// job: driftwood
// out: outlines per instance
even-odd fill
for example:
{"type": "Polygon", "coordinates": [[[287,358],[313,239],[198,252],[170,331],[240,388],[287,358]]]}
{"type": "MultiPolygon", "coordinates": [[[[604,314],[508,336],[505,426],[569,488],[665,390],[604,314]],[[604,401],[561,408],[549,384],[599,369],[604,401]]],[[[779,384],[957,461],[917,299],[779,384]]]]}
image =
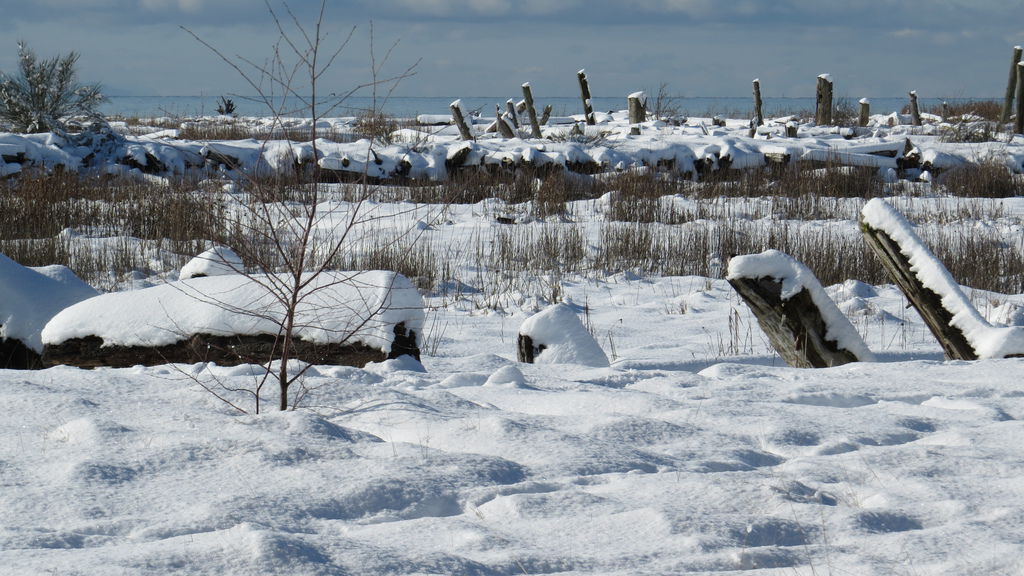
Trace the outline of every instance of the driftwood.
{"type": "MultiPolygon", "coordinates": [[[[274,357],[275,339],[273,335],[255,335],[215,336],[207,334],[197,334],[175,344],[155,347],[133,346],[103,346],[103,340],[96,336],[71,339],[56,345],[46,345],[42,357],[43,366],[69,365],[83,368],[149,366],[171,363],[213,362],[224,367],[242,364],[265,364],[274,357]]],[[[364,366],[370,362],[377,362],[409,354],[418,360],[420,356],[416,332],[406,330],[404,324],[395,325],[395,337],[390,354],[362,344],[317,344],[299,340],[293,340],[293,358],[310,364],[364,366]]]]}
{"type": "Polygon", "coordinates": [[[451,103],[450,108],[453,121],[457,126],[459,130],[461,138],[468,141],[475,140],[471,129],[463,113],[461,106],[461,101],[457,100],[451,103]]]}
{"type": "Polygon", "coordinates": [[[900,288],[943,348],[946,358],[960,360],[974,360],[979,357],[962,331],[952,325],[953,314],[943,307],[941,296],[923,285],[911,268],[908,258],[902,253],[898,244],[883,231],[874,228],[864,222],[862,216],[860,227],[865,240],[879,258],[891,278],[900,288]]]}
{"type": "Polygon", "coordinates": [[[782,299],[782,282],[770,277],[755,278],[729,278],[729,282],[745,301],[757,318],[760,326],[767,336],[775,349],[788,365],[799,368],[824,368],[860,361],[854,353],[838,346],[837,342],[826,338],[827,325],[806,287],[789,299],[782,299]]]}

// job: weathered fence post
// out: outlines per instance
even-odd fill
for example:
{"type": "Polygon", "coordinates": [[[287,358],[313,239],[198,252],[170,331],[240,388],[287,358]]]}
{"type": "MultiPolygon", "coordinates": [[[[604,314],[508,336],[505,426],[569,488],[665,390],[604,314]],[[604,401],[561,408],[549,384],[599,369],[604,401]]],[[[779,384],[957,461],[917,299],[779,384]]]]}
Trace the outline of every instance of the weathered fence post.
{"type": "Polygon", "coordinates": [[[913,126],[921,126],[922,124],[917,95],[916,91],[909,91],[910,104],[911,122],[913,126]]]}
{"type": "Polygon", "coordinates": [[[531,129],[531,136],[534,138],[541,138],[542,136],[533,98],[531,85],[527,82],[522,85],[523,93],[531,129]]]}
{"type": "Polygon", "coordinates": [[[452,115],[454,121],[459,130],[462,140],[475,140],[474,136],[461,107],[461,100],[457,99],[450,104],[450,108],[452,115]]]}
{"type": "Polygon", "coordinates": [[[553,109],[552,105],[549,104],[544,107],[540,121],[540,125],[547,125],[552,113],[553,109]]]}
{"type": "Polygon", "coordinates": [[[585,119],[587,125],[596,125],[596,120],[591,99],[591,94],[588,81],[585,70],[581,69],[577,74],[579,82],[583,104],[585,119]]]}
{"type": "Polygon", "coordinates": [[[513,128],[518,129],[519,125],[518,116],[515,102],[511,99],[506,100],[506,111],[513,128]]]}
{"type": "Polygon", "coordinates": [[[759,78],[752,81],[753,87],[754,109],[754,119],[756,127],[764,125],[762,101],[759,78]]]}
{"type": "Polygon", "coordinates": [[[1015,134],[1024,134],[1024,62],[1019,62],[1017,66],[1016,101],[1016,107],[1015,134]]]}
{"type": "Polygon", "coordinates": [[[870,361],[875,359],[853,327],[825,294],[816,278],[805,266],[788,255],[774,250],[763,253],[736,257],[730,260],[727,280],[748,305],[774,348],[788,365],[799,368],[822,368],[836,366],[858,361],[870,361]],[[836,335],[844,332],[848,337],[841,343],[836,335]],[[831,325],[825,321],[826,316],[831,319],[831,325]],[[785,286],[792,283],[796,286],[785,286]]]}
{"type": "Polygon", "coordinates": [[[1000,122],[1003,124],[1009,123],[1013,108],[1013,103],[1015,92],[1017,89],[1018,69],[1018,65],[1024,53],[1021,46],[1015,46],[1013,50],[1013,57],[1011,63],[1006,91],[1000,122]]]}
{"type": "Polygon", "coordinates": [[[891,278],[897,284],[929,328],[942,347],[947,358],[955,360],[976,360],[978,356],[962,331],[952,325],[953,316],[942,304],[941,296],[924,285],[914,272],[908,258],[902,252],[899,245],[888,234],[867,224],[862,213],[860,220],[861,231],[867,243],[878,257],[891,278]]]}
{"type": "Polygon", "coordinates": [[[859,119],[858,123],[860,127],[866,127],[868,124],[870,116],[870,100],[867,98],[863,98],[859,100],[860,109],[859,107],[859,119]]]}
{"type": "Polygon", "coordinates": [[[627,98],[629,121],[631,126],[630,135],[640,135],[640,125],[645,119],[645,95],[643,91],[631,93],[627,98]]]}
{"type": "Polygon", "coordinates": [[[833,82],[829,74],[822,74],[818,76],[816,94],[816,108],[815,123],[819,125],[831,125],[832,121],[833,91],[833,82]]]}
{"type": "Polygon", "coordinates": [[[496,119],[495,126],[497,130],[504,138],[509,139],[516,137],[515,133],[509,123],[505,118],[500,106],[496,104],[495,108],[496,110],[496,119]]]}

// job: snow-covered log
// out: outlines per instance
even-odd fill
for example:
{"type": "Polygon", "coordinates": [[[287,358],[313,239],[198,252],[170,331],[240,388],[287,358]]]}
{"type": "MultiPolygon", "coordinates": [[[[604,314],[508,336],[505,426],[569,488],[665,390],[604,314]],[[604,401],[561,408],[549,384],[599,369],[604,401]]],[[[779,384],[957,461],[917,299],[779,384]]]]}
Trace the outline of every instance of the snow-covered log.
{"type": "MultiPolygon", "coordinates": [[[[211,361],[223,365],[268,362],[275,350],[286,309],[265,286],[288,279],[232,274],[193,278],[140,290],[103,294],[71,306],[53,317],[42,330],[43,361],[46,365],[111,366],[154,365],[175,362],[189,363],[211,361]]],[[[305,288],[296,312],[294,358],[310,363],[360,365],[406,354],[419,357],[418,340],[423,324],[422,298],[408,279],[393,272],[322,272],[305,288]]]]}
{"type": "Polygon", "coordinates": [[[879,258],[892,279],[901,289],[918,312],[942,347],[947,358],[965,360],[1014,356],[1024,356],[1024,327],[994,327],[980,315],[940,260],[928,249],[907,220],[887,202],[876,198],[866,203],[861,214],[861,230],[867,242],[879,258]]]}
{"type": "Polygon", "coordinates": [[[739,256],[730,259],[727,280],[744,299],[757,318],[761,327],[780,356],[792,367],[823,368],[859,361],[873,361],[874,357],[857,331],[827,295],[814,275],[807,267],[787,254],[774,250],[769,250],[759,254],[739,256]]]}

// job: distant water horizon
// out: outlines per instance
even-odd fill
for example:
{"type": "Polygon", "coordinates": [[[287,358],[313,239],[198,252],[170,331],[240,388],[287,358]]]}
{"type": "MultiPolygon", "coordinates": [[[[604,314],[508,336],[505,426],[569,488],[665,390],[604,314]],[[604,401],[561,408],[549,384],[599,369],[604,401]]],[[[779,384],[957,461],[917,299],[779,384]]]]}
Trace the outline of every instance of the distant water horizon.
{"type": "MultiPolygon", "coordinates": [[[[449,106],[456,98],[462,101],[464,109],[486,116],[493,116],[496,104],[503,107],[509,96],[473,96],[469,97],[404,97],[378,98],[376,102],[370,97],[349,97],[326,116],[337,117],[356,116],[376,108],[385,114],[400,118],[412,118],[418,115],[449,115],[449,106]]],[[[180,118],[217,115],[220,96],[110,96],[100,110],[108,116],[133,117],[167,117],[180,118]]],[[[753,100],[751,96],[726,96],[722,97],[675,97],[672,103],[682,116],[746,118],[752,116],[753,100]]],[[[763,97],[764,115],[774,117],[813,111],[815,106],[815,97],[763,97]]],[[[551,105],[555,116],[566,116],[583,113],[579,96],[536,98],[535,104],[539,111],[546,105],[551,105]]],[[[238,96],[229,97],[235,103],[237,116],[269,116],[273,114],[267,106],[250,98],[238,96]]],[[[869,97],[872,113],[887,114],[901,110],[909,104],[908,97],[869,97]]],[[[999,100],[991,97],[921,98],[918,102],[922,110],[940,109],[944,101],[952,105],[966,102],[999,100]]],[[[595,110],[604,112],[626,110],[626,97],[595,97],[591,99],[595,110]]],[[[309,112],[301,104],[286,102],[286,116],[309,117],[309,112]]],[[[833,104],[849,106],[856,111],[859,98],[836,98],[833,104]]],[[[648,95],[648,106],[653,110],[654,102],[653,95],[648,95]]],[[[327,104],[321,104],[322,111],[327,104]]]]}

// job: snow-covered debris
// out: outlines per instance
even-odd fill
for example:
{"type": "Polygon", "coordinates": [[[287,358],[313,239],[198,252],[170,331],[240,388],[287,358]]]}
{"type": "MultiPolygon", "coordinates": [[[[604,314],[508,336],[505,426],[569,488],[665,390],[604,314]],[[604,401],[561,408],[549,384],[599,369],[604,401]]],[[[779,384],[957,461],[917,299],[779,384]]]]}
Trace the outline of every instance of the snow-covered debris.
{"type": "MultiPolygon", "coordinates": [[[[174,344],[196,334],[219,336],[277,334],[285,309],[264,286],[270,282],[288,283],[287,277],[248,276],[234,274],[189,279],[139,290],[104,294],[71,306],[55,316],[42,330],[42,342],[47,345],[59,344],[71,339],[98,336],[105,346],[133,346],[150,347],[174,344]]],[[[359,343],[387,353],[391,351],[395,326],[402,322],[407,330],[422,334],[423,314],[422,298],[407,278],[391,271],[346,272],[328,271],[320,274],[305,290],[297,310],[295,335],[302,340],[313,343],[359,343]]]]}
{"type": "Polygon", "coordinates": [[[216,246],[205,251],[191,260],[183,266],[179,274],[179,280],[183,280],[196,277],[211,276],[217,276],[229,274],[239,274],[245,271],[244,263],[238,254],[226,246],[216,246]]]}
{"type": "Polygon", "coordinates": [[[40,334],[48,321],[66,307],[96,295],[96,291],[76,277],[70,270],[62,266],[51,266],[35,269],[25,267],[0,253],[0,340],[11,339],[18,340],[35,352],[42,353],[43,346],[40,334]]]}
{"type": "Polygon", "coordinates": [[[610,365],[608,358],[594,338],[588,331],[572,308],[565,304],[555,304],[523,321],[518,334],[531,338],[534,347],[540,349],[540,353],[535,357],[534,362],[552,364],[575,364],[594,367],[606,367],[610,365]]]}
{"type": "Polygon", "coordinates": [[[927,247],[904,216],[883,199],[876,198],[869,201],[862,209],[863,223],[884,233],[898,245],[902,255],[907,258],[912,271],[923,286],[940,296],[942,307],[952,315],[950,325],[961,330],[979,358],[994,358],[1024,354],[1024,327],[1017,326],[1005,327],[995,327],[983,318],[942,263],[927,247]]]}
{"type": "Polygon", "coordinates": [[[818,309],[826,326],[825,338],[835,342],[838,348],[847,350],[855,355],[860,361],[874,361],[875,357],[855,328],[827,294],[813,273],[802,263],[787,254],[777,250],[768,250],[758,254],[738,256],[730,258],[727,279],[747,278],[752,279],[769,277],[779,281],[782,286],[781,300],[786,301],[805,290],[809,293],[811,300],[818,309]]]}

